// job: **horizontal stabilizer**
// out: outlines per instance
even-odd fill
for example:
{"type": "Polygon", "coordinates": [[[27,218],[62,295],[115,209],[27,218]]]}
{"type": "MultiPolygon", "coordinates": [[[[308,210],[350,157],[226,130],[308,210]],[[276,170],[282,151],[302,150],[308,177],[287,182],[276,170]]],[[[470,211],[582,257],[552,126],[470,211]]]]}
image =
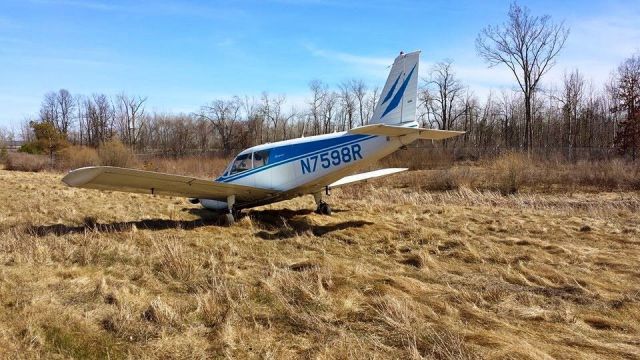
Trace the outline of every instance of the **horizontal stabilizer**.
{"type": "Polygon", "coordinates": [[[333,188],[345,185],[359,182],[374,178],[385,176],[408,170],[407,168],[387,168],[353,175],[347,176],[327,186],[330,188],[333,188]]]}
{"type": "Polygon", "coordinates": [[[418,134],[418,139],[439,140],[450,138],[464,134],[466,132],[460,131],[438,130],[421,128],[398,126],[379,124],[373,124],[359,127],[349,130],[349,133],[382,136],[402,136],[414,134],[418,134]]]}
{"type": "Polygon", "coordinates": [[[74,170],[68,173],[62,180],[65,184],[74,187],[160,195],[219,200],[225,201],[228,196],[235,195],[238,201],[247,201],[262,198],[270,194],[268,190],[233,184],[215,182],[211,180],[132,169],[103,166],[98,167],[87,167],[74,170]]]}

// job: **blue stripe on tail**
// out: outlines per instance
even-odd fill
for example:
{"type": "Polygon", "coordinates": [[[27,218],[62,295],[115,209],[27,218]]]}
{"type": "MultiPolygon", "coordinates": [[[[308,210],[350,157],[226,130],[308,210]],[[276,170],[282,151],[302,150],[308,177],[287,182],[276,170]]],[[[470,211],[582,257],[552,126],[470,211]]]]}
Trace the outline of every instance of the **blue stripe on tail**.
{"type": "Polygon", "coordinates": [[[399,74],[397,78],[393,84],[391,88],[387,94],[382,102],[382,104],[386,103],[392,96],[398,83],[400,78],[402,74],[399,74]]]}
{"type": "Polygon", "coordinates": [[[416,65],[415,64],[413,68],[411,71],[404,81],[403,82],[400,88],[387,107],[381,117],[382,118],[387,114],[396,108],[399,104],[403,96],[404,92],[405,91],[409,81],[416,67],[416,65]]]}

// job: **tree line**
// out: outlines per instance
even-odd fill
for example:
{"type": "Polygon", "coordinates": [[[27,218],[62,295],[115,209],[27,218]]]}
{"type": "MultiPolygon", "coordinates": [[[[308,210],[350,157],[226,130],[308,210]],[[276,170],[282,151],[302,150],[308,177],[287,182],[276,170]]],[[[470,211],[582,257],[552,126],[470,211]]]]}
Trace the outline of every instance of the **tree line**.
{"type": "MultiPolygon", "coordinates": [[[[619,155],[637,159],[640,143],[640,54],[631,56],[620,64],[606,84],[594,84],[578,69],[566,71],[561,83],[542,86],[541,80],[555,64],[556,57],[563,47],[570,31],[561,23],[553,23],[549,16],[533,16],[528,9],[513,3],[503,24],[487,27],[480,32],[476,42],[477,54],[491,66],[506,66],[513,75],[517,86],[511,90],[492,91],[486,98],[480,98],[456,75],[454,62],[446,59],[434,65],[420,84],[417,119],[424,127],[466,131],[465,135],[445,143],[445,147],[464,149],[474,156],[512,150],[546,154],[557,153],[571,160],[619,155]]],[[[22,125],[22,139],[33,141],[37,124],[48,123],[71,144],[96,147],[111,139],[117,138],[138,153],[178,156],[193,154],[219,153],[227,155],[252,145],[349,129],[368,124],[379,96],[379,88],[370,88],[363,80],[351,79],[332,87],[318,79],[309,82],[309,94],[305,105],[288,106],[286,95],[264,92],[260,97],[240,96],[214,100],[187,114],[149,112],[146,108],[147,97],[121,94],[111,97],[104,94],[72,95],[65,89],[45,94],[38,116],[22,125]]]]}

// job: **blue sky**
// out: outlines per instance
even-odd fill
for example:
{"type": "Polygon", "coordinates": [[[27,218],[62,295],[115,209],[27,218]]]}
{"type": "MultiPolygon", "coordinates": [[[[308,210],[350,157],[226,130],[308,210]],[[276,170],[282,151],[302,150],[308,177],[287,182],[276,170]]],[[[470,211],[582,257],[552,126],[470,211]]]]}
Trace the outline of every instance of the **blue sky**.
{"type": "MultiPolygon", "coordinates": [[[[147,96],[149,110],[191,112],[213,99],[238,94],[259,95],[262,91],[287,94],[291,105],[304,104],[309,80],[318,78],[332,85],[349,78],[362,78],[371,86],[382,86],[390,63],[400,50],[423,50],[421,74],[425,75],[432,63],[447,58],[452,59],[459,77],[479,96],[486,96],[490,89],[514,86],[511,77],[504,69],[490,69],[475,55],[474,40],[484,25],[500,23],[505,19],[509,1],[390,1],[304,0],[204,1],[10,0],[0,0],[0,126],[15,128],[21,120],[37,112],[44,93],[64,87],[74,94],[104,93],[112,96],[121,92],[147,96]]],[[[531,1],[520,1],[536,14],[550,14],[555,21],[564,20],[571,30],[567,45],[547,82],[561,79],[563,71],[578,68],[599,87],[623,59],[640,50],[640,0],[590,1],[531,1]]]]}

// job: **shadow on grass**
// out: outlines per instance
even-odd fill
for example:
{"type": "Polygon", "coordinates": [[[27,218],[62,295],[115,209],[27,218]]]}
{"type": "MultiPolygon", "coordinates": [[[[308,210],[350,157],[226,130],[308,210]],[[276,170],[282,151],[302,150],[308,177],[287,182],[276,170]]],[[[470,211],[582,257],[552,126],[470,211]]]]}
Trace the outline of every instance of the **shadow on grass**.
{"type": "Polygon", "coordinates": [[[267,230],[258,231],[255,235],[260,238],[266,240],[277,240],[290,238],[309,232],[315,236],[322,236],[331,232],[351,228],[359,228],[374,223],[360,220],[343,222],[325,225],[317,225],[312,223],[309,218],[302,215],[308,215],[314,211],[308,209],[298,210],[280,209],[277,210],[250,211],[248,215],[254,223],[267,230]]]}
{"type": "Polygon", "coordinates": [[[131,221],[104,223],[97,222],[95,218],[90,217],[86,217],[82,225],[73,225],[59,224],[35,226],[30,226],[26,228],[26,232],[33,235],[42,237],[51,234],[59,236],[63,235],[96,231],[97,232],[107,233],[124,232],[131,231],[134,227],[138,229],[156,230],[177,229],[184,229],[189,230],[206,226],[224,226],[223,220],[218,213],[201,208],[185,208],[182,210],[199,217],[193,220],[150,219],[131,221]]]}
{"type": "Polygon", "coordinates": [[[89,232],[95,231],[105,233],[123,232],[130,231],[134,228],[140,229],[157,230],[176,229],[176,228],[188,230],[206,226],[222,225],[221,220],[217,219],[174,220],[162,219],[148,219],[136,221],[101,223],[94,222],[89,219],[85,219],[85,224],[76,226],[71,226],[63,224],[57,224],[41,226],[31,226],[26,229],[28,233],[38,236],[45,236],[50,234],[61,235],[89,232]]]}
{"type": "MultiPolygon", "coordinates": [[[[87,217],[82,225],[71,225],[61,224],[30,226],[26,228],[26,232],[33,235],[42,237],[51,234],[59,236],[63,235],[90,232],[114,233],[131,231],[133,228],[151,230],[182,229],[188,230],[208,226],[224,226],[225,222],[220,213],[201,208],[184,208],[183,210],[199,218],[192,220],[148,219],[133,221],[102,223],[97,222],[95,218],[87,217]]],[[[249,211],[240,214],[239,220],[246,216],[250,216],[253,221],[264,229],[255,235],[263,239],[285,239],[309,231],[317,237],[333,231],[354,227],[360,227],[373,223],[364,221],[350,221],[328,225],[313,225],[304,215],[312,214],[313,210],[306,209],[294,210],[288,209],[249,211]]]]}

